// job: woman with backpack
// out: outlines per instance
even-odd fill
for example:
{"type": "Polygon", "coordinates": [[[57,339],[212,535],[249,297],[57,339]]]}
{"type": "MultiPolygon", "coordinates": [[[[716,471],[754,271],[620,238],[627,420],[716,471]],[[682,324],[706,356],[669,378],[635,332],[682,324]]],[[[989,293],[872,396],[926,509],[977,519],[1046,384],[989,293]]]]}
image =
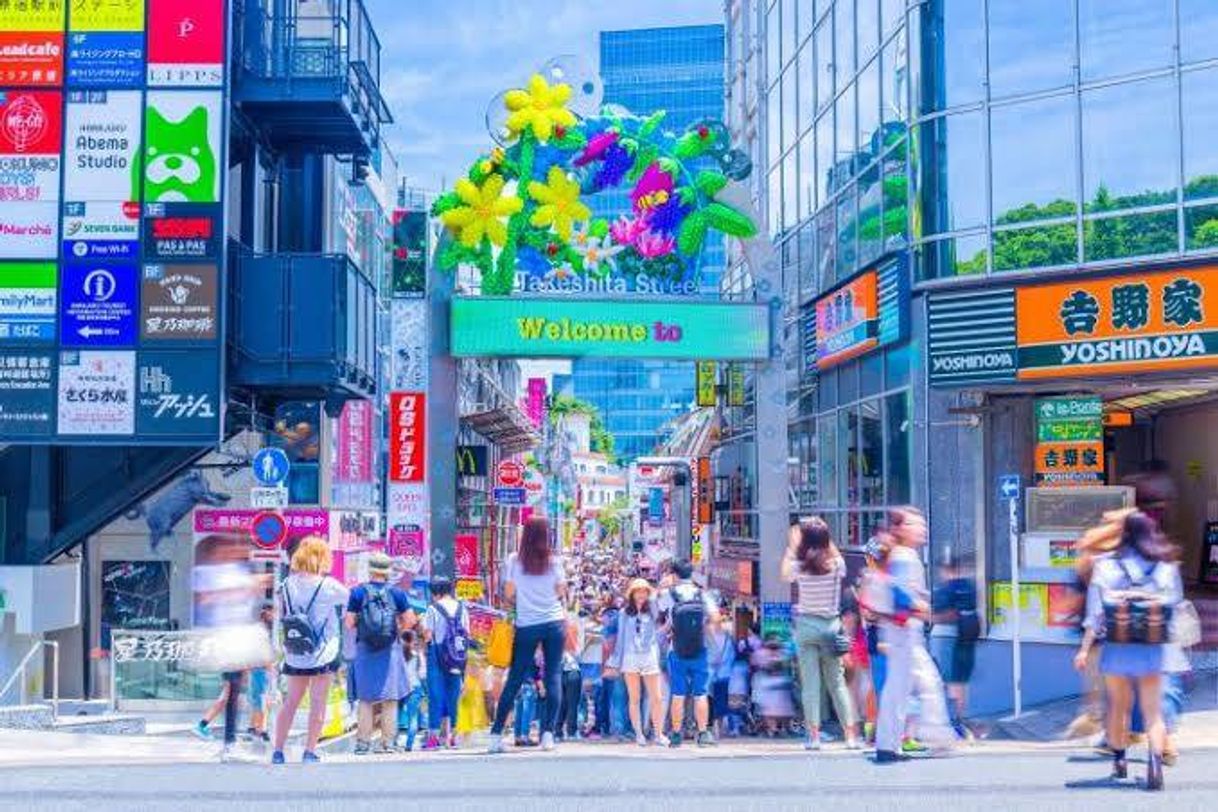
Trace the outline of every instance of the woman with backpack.
{"type": "Polygon", "coordinates": [[[436,577],[430,582],[432,601],[426,612],[423,623],[428,644],[427,667],[429,734],[424,750],[436,750],[443,744],[450,748],[457,748],[456,724],[467,662],[468,644],[470,637],[468,611],[463,602],[453,596],[453,584],[448,578],[436,577]]]}
{"type": "Polygon", "coordinates": [[[787,550],[780,567],[783,579],[796,585],[798,597],[795,606],[795,637],[797,642],[804,714],[807,725],[806,749],[819,750],[821,746],[821,720],[822,694],[827,692],[844,732],[848,749],[859,749],[855,714],[845,680],[842,658],[849,651],[850,641],[843,631],[841,618],[843,581],[847,574],[845,561],[833,543],[828,525],[819,517],[810,517],[792,526],[787,550]]]}
{"type": "Polygon", "coordinates": [[[283,764],[285,759],[283,750],[297,710],[307,692],[310,703],[306,742],[301,761],[308,763],[320,761],[316,750],[325,718],[328,691],[340,661],[341,615],[349,597],[347,588],[328,574],[332,567],[332,554],[326,541],[316,536],[308,536],[300,541],[291,556],[290,573],[278,591],[277,600],[284,657],[283,673],[286,677],[287,689],[283,704],[277,716],[272,763],[283,764]]]}
{"type": "Polygon", "coordinates": [[[491,731],[490,753],[500,753],[504,749],[503,732],[521,686],[534,666],[534,656],[538,647],[542,647],[545,679],[545,694],[540,721],[542,750],[552,750],[562,691],[561,661],[565,643],[567,584],[562,562],[551,553],[549,523],[543,518],[534,518],[526,522],[522,530],[519,552],[509,557],[506,567],[504,589],[507,600],[514,605],[515,615],[511,663],[503,691],[500,697],[491,731]]]}
{"type": "Polygon", "coordinates": [[[1150,751],[1147,770],[1147,789],[1163,789],[1163,756],[1166,735],[1162,713],[1162,680],[1164,651],[1173,609],[1182,597],[1182,584],[1173,546],[1161,535],[1154,520],[1138,510],[1124,518],[1119,544],[1113,552],[1095,558],[1087,595],[1083,640],[1075,659],[1075,668],[1085,669],[1091,649],[1101,637],[1105,641],[1099,656],[1099,671],[1103,675],[1108,703],[1107,742],[1114,754],[1113,777],[1124,778],[1129,774],[1126,753],[1131,706],[1135,689],[1140,700],[1150,751]]]}

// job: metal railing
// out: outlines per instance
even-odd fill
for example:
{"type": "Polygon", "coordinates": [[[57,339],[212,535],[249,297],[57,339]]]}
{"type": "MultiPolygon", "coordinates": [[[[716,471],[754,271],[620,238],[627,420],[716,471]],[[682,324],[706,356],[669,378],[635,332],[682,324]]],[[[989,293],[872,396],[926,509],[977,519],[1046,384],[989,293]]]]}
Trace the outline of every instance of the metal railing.
{"type": "Polygon", "coordinates": [[[45,647],[50,647],[52,651],[52,692],[51,705],[53,718],[57,718],[59,714],[59,645],[58,641],[40,640],[34,643],[0,690],[0,703],[16,683],[20,685],[20,704],[25,705],[29,703],[27,678],[27,669],[35,654],[42,652],[45,647]]]}

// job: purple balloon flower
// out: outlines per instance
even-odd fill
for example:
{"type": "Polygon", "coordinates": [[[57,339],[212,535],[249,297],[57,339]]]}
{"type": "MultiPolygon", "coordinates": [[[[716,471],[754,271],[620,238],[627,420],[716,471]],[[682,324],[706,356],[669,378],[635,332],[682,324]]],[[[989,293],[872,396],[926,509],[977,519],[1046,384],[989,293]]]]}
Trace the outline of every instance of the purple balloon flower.
{"type": "Polygon", "coordinates": [[[652,208],[647,217],[647,222],[651,230],[667,234],[675,233],[684,219],[691,211],[690,207],[683,204],[678,195],[673,195],[666,202],[652,208]]]}

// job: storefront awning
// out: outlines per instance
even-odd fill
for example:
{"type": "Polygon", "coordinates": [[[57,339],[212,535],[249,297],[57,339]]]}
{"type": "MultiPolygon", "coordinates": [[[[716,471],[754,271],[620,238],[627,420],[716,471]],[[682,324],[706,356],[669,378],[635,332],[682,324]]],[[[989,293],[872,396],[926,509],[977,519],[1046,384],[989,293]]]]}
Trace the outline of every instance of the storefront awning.
{"type": "Polygon", "coordinates": [[[461,420],[476,432],[501,448],[505,454],[516,454],[535,448],[540,444],[542,438],[537,428],[516,407],[496,408],[463,415],[461,420]]]}

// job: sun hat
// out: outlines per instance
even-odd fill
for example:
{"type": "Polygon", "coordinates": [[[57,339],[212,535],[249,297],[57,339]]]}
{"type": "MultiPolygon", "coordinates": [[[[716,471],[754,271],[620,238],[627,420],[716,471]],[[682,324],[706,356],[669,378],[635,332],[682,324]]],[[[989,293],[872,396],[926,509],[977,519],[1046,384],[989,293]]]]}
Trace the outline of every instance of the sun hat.
{"type": "Polygon", "coordinates": [[[626,596],[629,600],[633,597],[634,593],[640,590],[645,590],[650,598],[652,587],[648,581],[642,578],[635,578],[630,582],[626,592],[626,596]]]}
{"type": "Polygon", "coordinates": [[[368,568],[371,573],[382,574],[388,574],[392,568],[393,563],[391,558],[383,552],[378,551],[371,554],[368,560],[368,568]]]}

